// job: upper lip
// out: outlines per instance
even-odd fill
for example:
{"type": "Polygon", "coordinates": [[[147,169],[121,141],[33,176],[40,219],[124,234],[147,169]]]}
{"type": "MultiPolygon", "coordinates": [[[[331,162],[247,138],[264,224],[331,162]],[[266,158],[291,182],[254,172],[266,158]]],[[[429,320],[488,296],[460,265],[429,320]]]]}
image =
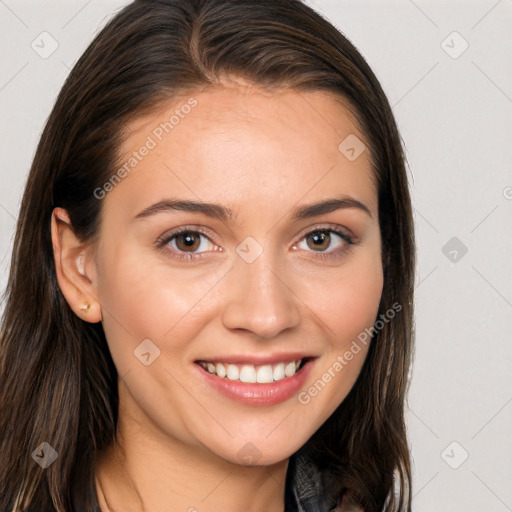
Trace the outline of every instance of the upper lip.
{"type": "Polygon", "coordinates": [[[216,356],[209,358],[207,357],[195,360],[196,363],[202,361],[216,363],[221,363],[244,364],[258,366],[258,365],[275,364],[283,362],[290,362],[305,359],[312,359],[317,356],[308,355],[303,353],[296,352],[294,353],[282,353],[263,355],[234,355],[216,356]]]}

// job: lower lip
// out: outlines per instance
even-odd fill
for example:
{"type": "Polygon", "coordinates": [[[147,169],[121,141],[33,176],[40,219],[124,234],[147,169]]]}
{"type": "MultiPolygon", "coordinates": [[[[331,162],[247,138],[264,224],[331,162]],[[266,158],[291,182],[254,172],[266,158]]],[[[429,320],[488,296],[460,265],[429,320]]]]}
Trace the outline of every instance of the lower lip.
{"type": "Polygon", "coordinates": [[[211,387],[225,396],[231,399],[246,405],[272,405],[285,401],[298,392],[310,373],[314,360],[312,359],[307,361],[299,371],[294,376],[270,383],[246,383],[238,381],[233,381],[226,378],[221,378],[210,373],[198,364],[195,364],[201,380],[211,387]]]}

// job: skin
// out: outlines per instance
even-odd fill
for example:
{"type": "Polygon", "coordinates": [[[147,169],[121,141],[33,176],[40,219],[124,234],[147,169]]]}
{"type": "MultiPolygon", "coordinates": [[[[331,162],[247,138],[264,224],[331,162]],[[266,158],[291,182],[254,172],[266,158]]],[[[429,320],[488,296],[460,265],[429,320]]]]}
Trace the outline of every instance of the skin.
{"type": "Polygon", "coordinates": [[[102,323],[119,376],[119,411],[118,442],[99,455],[96,470],[96,487],[102,511],[258,511],[281,512],[284,508],[284,482],[289,459],[329,417],[354,385],[367,353],[367,345],[306,405],[299,402],[296,394],[284,402],[268,406],[240,404],[203,385],[197,377],[195,360],[224,355],[270,354],[300,351],[317,357],[301,392],[311,387],[376,319],[383,283],[377,195],[368,149],[351,162],[337,148],[350,133],[365,139],[341,98],[325,91],[305,92],[283,89],[270,92],[234,80],[175,100],[156,114],[131,121],[131,132],[120,150],[127,157],[142,146],[155,128],[192,96],[199,102],[102,201],[102,225],[95,243],[80,243],[73,233],[66,211],[56,207],[51,221],[58,282],[71,308],[85,321],[102,323]],[[211,218],[202,213],[170,211],[134,220],[135,216],[150,205],[169,197],[218,203],[232,209],[237,218],[222,220],[211,218]],[[358,208],[346,208],[300,220],[290,218],[295,207],[342,195],[349,196],[367,205],[371,215],[358,208]],[[159,249],[153,244],[161,236],[182,225],[208,230],[190,250],[179,236],[159,249]],[[353,236],[353,246],[335,234],[317,249],[309,233],[318,228],[340,229],[353,236]],[[144,339],[151,339],[161,353],[149,366],[142,365],[133,352],[144,339]],[[262,254],[249,264],[235,250],[250,235],[264,248],[262,254]],[[238,453],[249,442],[257,448],[256,464],[242,463],[238,453]],[[177,260],[171,254],[199,253],[196,260],[177,260]],[[83,303],[91,304],[88,312],[79,312],[83,303]],[[321,260],[320,252],[338,255],[321,260]],[[83,255],[83,271],[77,263],[77,256],[83,255]]]}

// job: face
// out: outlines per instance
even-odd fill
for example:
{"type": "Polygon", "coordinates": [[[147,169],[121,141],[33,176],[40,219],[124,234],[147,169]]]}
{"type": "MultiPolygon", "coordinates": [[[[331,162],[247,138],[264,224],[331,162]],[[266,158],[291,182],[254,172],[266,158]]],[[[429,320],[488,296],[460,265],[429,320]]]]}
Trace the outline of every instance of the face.
{"type": "Polygon", "coordinates": [[[271,93],[241,83],[216,87],[175,100],[156,114],[130,122],[131,132],[121,148],[124,169],[97,194],[102,203],[102,223],[94,254],[94,283],[107,340],[120,377],[120,393],[124,411],[158,436],[234,463],[271,464],[285,459],[299,449],[336,409],[354,385],[369,347],[359,342],[356,350],[353,341],[376,320],[383,282],[377,196],[367,149],[358,155],[364,137],[340,99],[327,92],[300,92],[284,89],[271,93]]]}

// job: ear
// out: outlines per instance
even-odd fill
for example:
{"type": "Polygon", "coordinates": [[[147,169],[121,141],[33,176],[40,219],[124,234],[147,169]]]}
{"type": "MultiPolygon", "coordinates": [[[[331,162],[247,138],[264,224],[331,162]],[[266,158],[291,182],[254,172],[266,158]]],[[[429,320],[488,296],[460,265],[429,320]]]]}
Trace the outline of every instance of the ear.
{"type": "Polygon", "coordinates": [[[81,242],[74,233],[67,211],[62,208],[55,208],[52,213],[51,224],[51,232],[56,273],[59,286],[67,302],[76,315],[85,321],[95,323],[102,320],[101,306],[97,297],[96,284],[96,269],[92,245],[81,242]]]}

